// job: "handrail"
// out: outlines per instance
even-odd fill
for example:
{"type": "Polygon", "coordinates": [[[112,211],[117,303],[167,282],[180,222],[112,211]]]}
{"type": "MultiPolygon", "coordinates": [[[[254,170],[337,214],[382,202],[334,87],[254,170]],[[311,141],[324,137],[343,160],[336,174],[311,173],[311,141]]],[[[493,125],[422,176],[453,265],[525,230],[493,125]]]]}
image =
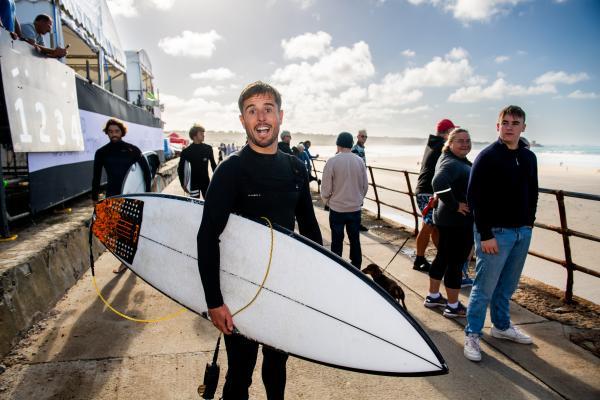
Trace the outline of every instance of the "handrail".
{"type": "MultiPolygon", "coordinates": [[[[562,266],[567,270],[567,278],[564,298],[564,302],[568,304],[573,302],[573,287],[574,271],[578,271],[595,277],[600,278],[600,272],[577,264],[572,259],[570,240],[571,236],[595,242],[600,242],[600,237],[568,228],[568,223],[564,201],[565,197],[575,198],[594,201],[600,201],[600,195],[544,188],[539,188],[539,193],[554,195],[558,205],[560,220],[560,226],[555,226],[538,222],[534,223],[535,227],[557,233],[562,236],[564,253],[564,260],[531,250],[527,253],[531,255],[562,266]]],[[[412,184],[410,180],[410,175],[418,175],[418,172],[383,167],[367,166],[371,178],[369,184],[372,188],[376,198],[364,197],[368,200],[375,202],[377,206],[377,219],[381,219],[381,205],[412,215],[415,219],[414,230],[414,235],[418,234],[419,228],[418,219],[423,216],[417,210],[415,199],[416,195],[412,190],[412,184]],[[400,190],[376,184],[374,171],[381,171],[401,173],[404,177],[408,190],[400,190]],[[390,204],[382,200],[379,192],[381,190],[408,196],[411,202],[412,210],[407,210],[396,205],[390,204]]],[[[312,163],[314,173],[317,178],[322,171],[316,168],[315,161],[325,163],[325,159],[315,159],[312,163]]]]}

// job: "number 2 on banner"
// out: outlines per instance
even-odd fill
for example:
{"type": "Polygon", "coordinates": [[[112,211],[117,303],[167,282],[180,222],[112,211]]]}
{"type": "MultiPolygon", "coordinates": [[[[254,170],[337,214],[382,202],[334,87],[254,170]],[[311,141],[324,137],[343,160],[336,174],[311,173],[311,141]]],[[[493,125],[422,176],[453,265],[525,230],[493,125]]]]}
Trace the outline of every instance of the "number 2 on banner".
{"type": "Polygon", "coordinates": [[[19,114],[21,123],[22,131],[20,135],[20,141],[23,143],[32,143],[32,136],[29,134],[26,121],[23,101],[22,98],[18,98],[14,103],[15,109],[19,114]]]}
{"type": "Polygon", "coordinates": [[[40,142],[45,143],[49,143],[51,138],[50,137],[50,136],[45,133],[46,127],[46,119],[47,121],[46,115],[45,108],[43,104],[39,102],[35,102],[35,110],[41,114],[41,124],[39,133],[40,141],[40,142]]]}

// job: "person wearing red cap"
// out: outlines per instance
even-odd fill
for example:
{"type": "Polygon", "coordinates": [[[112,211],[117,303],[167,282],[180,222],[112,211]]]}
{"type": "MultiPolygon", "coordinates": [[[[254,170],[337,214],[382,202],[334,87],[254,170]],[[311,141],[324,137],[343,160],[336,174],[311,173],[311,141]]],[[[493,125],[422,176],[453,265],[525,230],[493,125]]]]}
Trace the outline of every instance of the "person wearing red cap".
{"type": "MultiPolygon", "coordinates": [[[[433,194],[432,182],[436,164],[441,154],[442,148],[451,130],[457,127],[450,119],[443,119],[437,123],[436,135],[429,135],[428,141],[426,146],[421,164],[421,168],[415,193],[418,206],[422,213],[432,198],[433,194]]],[[[423,216],[423,222],[416,241],[416,258],[413,265],[413,269],[427,273],[432,265],[425,259],[425,251],[429,242],[430,237],[437,248],[438,238],[438,233],[433,223],[432,214],[432,207],[423,216]]]]}

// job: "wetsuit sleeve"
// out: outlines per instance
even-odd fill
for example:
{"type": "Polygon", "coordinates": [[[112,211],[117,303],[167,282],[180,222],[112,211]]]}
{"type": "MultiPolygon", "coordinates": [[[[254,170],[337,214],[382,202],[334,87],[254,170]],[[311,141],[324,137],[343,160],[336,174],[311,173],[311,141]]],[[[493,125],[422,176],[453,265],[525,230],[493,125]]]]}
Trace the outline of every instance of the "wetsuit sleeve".
{"type": "Polygon", "coordinates": [[[183,152],[180,156],[178,165],[177,169],[179,180],[181,187],[184,187],[184,177],[185,163],[186,161],[184,157],[183,152]]]}
{"type": "Polygon", "coordinates": [[[322,246],[323,244],[321,232],[316,218],[309,186],[308,175],[304,169],[302,187],[295,210],[295,215],[298,223],[299,233],[316,243],[322,246]]]}
{"type": "Polygon", "coordinates": [[[197,236],[198,266],[208,308],[216,308],[224,304],[220,286],[220,252],[219,248],[220,236],[225,228],[230,214],[233,210],[235,200],[237,196],[238,187],[239,157],[231,157],[221,163],[213,176],[213,180],[209,186],[204,207],[202,221],[197,236]]]}
{"type": "Polygon", "coordinates": [[[539,194],[538,178],[537,161],[536,156],[532,152],[532,171],[528,185],[529,193],[528,197],[530,202],[529,205],[529,225],[533,227],[536,217],[537,206],[539,194]]]}
{"type": "Polygon", "coordinates": [[[489,218],[485,196],[486,196],[486,179],[489,179],[490,173],[487,160],[491,155],[484,153],[480,153],[473,163],[469,180],[468,189],[468,204],[473,213],[476,227],[481,236],[482,241],[488,240],[493,238],[491,219],[489,218]]]}
{"type": "Polygon", "coordinates": [[[92,190],[92,200],[97,201],[99,196],[101,175],[102,175],[102,170],[104,163],[104,153],[100,149],[95,152],[93,169],[92,190]]]}
{"type": "Polygon", "coordinates": [[[432,185],[435,195],[437,195],[448,208],[448,210],[453,210],[458,211],[459,203],[456,199],[452,191],[452,184],[456,179],[456,173],[455,168],[452,168],[452,163],[444,163],[446,162],[440,164],[439,168],[436,171],[432,181],[432,185]]]}
{"type": "Polygon", "coordinates": [[[212,171],[214,173],[217,166],[217,165],[214,158],[214,152],[212,146],[209,146],[209,159],[212,171]]]}

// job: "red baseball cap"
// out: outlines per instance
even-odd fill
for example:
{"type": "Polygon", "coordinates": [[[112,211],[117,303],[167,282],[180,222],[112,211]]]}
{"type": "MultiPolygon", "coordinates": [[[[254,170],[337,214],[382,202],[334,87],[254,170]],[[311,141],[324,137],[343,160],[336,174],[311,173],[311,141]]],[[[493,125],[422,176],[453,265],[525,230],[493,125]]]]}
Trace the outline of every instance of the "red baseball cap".
{"type": "Polygon", "coordinates": [[[444,132],[449,130],[450,129],[457,128],[451,120],[447,119],[442,119],[444,120],[439,121],[437,125],[437,132],[444,132]]]}

